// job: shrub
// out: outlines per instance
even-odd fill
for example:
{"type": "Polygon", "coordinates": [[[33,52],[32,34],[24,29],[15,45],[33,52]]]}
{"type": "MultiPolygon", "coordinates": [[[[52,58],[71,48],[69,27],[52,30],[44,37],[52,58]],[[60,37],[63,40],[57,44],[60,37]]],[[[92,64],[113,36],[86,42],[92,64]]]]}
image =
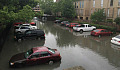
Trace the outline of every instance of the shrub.
{"type": "Polygon", "coordinates": [[[119,24],[120,26],[120,17],[118,17],[113,21],[117,23],[115,24],[119,24]]]}

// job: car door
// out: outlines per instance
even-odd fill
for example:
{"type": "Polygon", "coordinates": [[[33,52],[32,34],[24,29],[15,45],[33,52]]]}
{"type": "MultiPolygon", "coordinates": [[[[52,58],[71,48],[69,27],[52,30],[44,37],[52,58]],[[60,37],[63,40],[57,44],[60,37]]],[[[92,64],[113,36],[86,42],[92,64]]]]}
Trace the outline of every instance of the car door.
{"type": "Polygon", "coordinates": [[[25,34],[25,38],[28,39],[32,38],[32,31],[30,30],[28,31],[26,31],[25,34]]]}
{"type": "Polygon", "coordinates": [[[100,31],[102,36],[104,36],[106,34],[105,30],[102,30],[100,31]]]}
{"type": "Polygon", "coordinates": [[[40,61],[38,62],[42,63],[46,63],[50,61],[52,57],[52,56],[49,52],[45,51],[43,52],[41,52],[40,55],[40,61]]]}
{"type": "Polygon", "coordinates": [[[37,32],[34,30],[32,30],[31,33],[31,38],[36,39],[37,37],[37,32]]]}
{"type": "Polygon", "coordinates": [[[40,52],[36,52],[36,53],[31,54],[29,58],[27,59],[26,64],[27,65],[32,65],[39,64],[40,54],[40,52]]]}
{"type": "Polygon", "coordinates": [[[23,32],[26,32],[24,31],[31,29],[28,27],[22,27],[19,29],[23,32]]]}
{"type": "Polygon", "coordinates": [[[88,25],[88,31],[94,30],[93,29],[91,25],[88,25]]]}

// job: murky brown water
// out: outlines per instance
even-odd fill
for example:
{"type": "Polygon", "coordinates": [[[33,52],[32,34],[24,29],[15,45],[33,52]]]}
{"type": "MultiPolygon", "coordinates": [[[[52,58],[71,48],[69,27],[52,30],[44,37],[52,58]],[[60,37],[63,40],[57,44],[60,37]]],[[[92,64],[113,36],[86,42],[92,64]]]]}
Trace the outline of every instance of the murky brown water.
{"type": "Polygon", "coordinates": [[[60,70],[71,67],[77,66],[81,66],[87,70],[120,70],[120,46],[117,46],[110,43],[111,37],[109,36],[101,37],[101,38],[90,36],[90,32],[85,32],[82,34],[78,33],[80,32],[75,32],[71,29],[66,27],[62,27],[59,25],[52,22],[46,22],[42,23],[38,21],[36,21],[39,28],[43,29],[45,32],[46,39],[44,40],[26,40],[19,43],[14,41],[13,38],[12,28],[11,31],[9,34],[5,44],[0,54],[0,70],[60,70]],[[61,62],[56,63],[52,65],[41,65],[31,66],[20,68],[9,68],[8,62],[12,55],[16,54],[17,53],[23,52],[33,47],[42,46],[42,45],[47,46],[51,48],[55,48],[59,50],[57,51],[60,51],[62,58],[61,62]]]}

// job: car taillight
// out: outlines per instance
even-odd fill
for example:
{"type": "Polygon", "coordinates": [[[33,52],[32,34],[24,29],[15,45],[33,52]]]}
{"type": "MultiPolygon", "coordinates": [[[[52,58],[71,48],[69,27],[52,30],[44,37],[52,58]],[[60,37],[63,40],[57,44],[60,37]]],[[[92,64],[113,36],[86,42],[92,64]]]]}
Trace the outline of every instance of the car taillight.
{"type": "Polygon", "coordinates": [[[118,41],[119,42],[120,44],[120,41],[118,41]]]}
{"type": "Polygon", "coordinates": [[[45,34],[44,35],[45,37],[45,34]]]}

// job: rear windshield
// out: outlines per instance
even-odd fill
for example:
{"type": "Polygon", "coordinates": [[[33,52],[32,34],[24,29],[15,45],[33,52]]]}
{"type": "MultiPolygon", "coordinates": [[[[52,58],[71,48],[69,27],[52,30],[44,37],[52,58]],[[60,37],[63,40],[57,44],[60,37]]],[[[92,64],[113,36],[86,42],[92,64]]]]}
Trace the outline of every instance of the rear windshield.
{"type": "Polygon", "coordinates": [[[31,24],[32,26],[36,26],[36,24],[31,24]]]}
{"type": "Polygon", "coordinates": [[[55,54],[55,51],[53,49],[49,48],[48,49],[51,53],[55,54]]]}
{"type": "Polygon", "coordinates": [[[94,32],[99,32],[101,30],[94,30],[94,32]]]}
{"type": "Polygon", "coordinates": [[[120,35],[117,36],[115,37],[120,39],[120,35]]]}

